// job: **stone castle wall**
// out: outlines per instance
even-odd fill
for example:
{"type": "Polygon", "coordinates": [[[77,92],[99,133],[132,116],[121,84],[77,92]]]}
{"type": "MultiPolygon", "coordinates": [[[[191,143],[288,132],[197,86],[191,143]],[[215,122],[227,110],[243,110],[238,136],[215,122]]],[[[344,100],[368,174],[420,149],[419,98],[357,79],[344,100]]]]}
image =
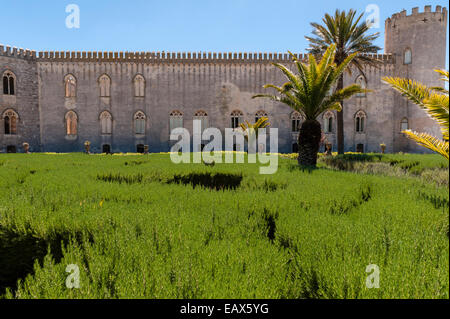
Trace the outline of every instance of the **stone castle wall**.
{"type": "Polygon", "coordinates": [[[94,150],[99,150],[102,144],[111,144],[114,151],[136,151],[136,144],[146,144],[154,152],[169,150],[169,113],[176,109],[183,113],[184,127],[192,131],[192,120],[196,111],[203,110],[208,114],[209,124],[222,130],[230,125],[230,115],[233,110],[238,109],[244,112],[244,119],[254,121],[255,113],[260,110],[265,110],[269,115],[273,127],[283,128],[283,116],[288,124],[291,110],[287,107],[274,105],[264,100],[251,100],[252,95],[261,91],[262,84],[281,81],[280,75],[270,63],[268,58],[260,60],[231,59],[184,59],[181,55],[172,59],[164,57],[141,61],[99,59],[95,61],[43,61],[39,63],[39,72],[42,82],[47,84],[41,91],[40,102],[43,107],[43,112],[47,115],[42,124],[48,134],[43,137],[43,143],[46,149],[57,151],[63,151],[82,148],[84,140],[91,140],[94,150]],[[78,138],[72,141],[66,141],[64,135],[64,113],[71,108],[79,115],[80,124],[78,138]],[[107,109],[113,115],[113,134],[109,136],[100,136],[99,114],[107,109]],[[78,88],[76,100],[64,98],[64,76],[70,72],[77,78],[78,88]],[[140,110],[147,115],[147,124],[145,137],[136,137],[133,130],[133,115],[140,110]],[[97,79],[105,73],[111,78],[111,98],[101,98],[97,79]],[[146,79],[145,97],[134,97],[133,78],[139,73],[146,79]]]}
{"type": "MultiPolygon", "coordinates": [[[[254,94],[268,92],[261,87],[266,83],[284,84],[285,78],[271,63],[278,62],[293,67],[288,54],[272,53],[181,53],[159,52],[147,53],[135,52],[41,52],[37,55],[31,51],[4,49],[0,46],[0,72],[11,70],[16,74],[18,83],[16,102],[0,93],[0,112],[14,106],[20,117],[18,136],[6,136],[0,130],[0,147],[4,150],[7,145],[19,145],[25,140],[31,144],[33,150],[63,152],[82,151],[85,139],[91,141],[93,151],[100,152],[103,144],[110,144],[114,152],[135,152],[138,144],[149,145],[150,152],[168,151],[170,147],[169,136],[169,113],[175,109],[183,113],[183,126],[192,132],[192,121],[196,111],[203,110],[208,114],[209,125],[222,130],[231,126],[231,112],[238,109],[244,113],[244,119],[254,123],[256,112],[263,110],[267,113],[272,127],[279,128],[279,152],[291,152],[297,137],[296,133],[291,132],[291,108],[263,99],[250,99],[254,94]],[[77,114],[79,122],[77,136],[66,136],[65,115],[71,109],[77,114]],[[107,109],[113,116],[112,135],[101,135],[99,115],[107,109]],[[138,111],[144,112],[147,117],[145,135],[134,135],[133,116],[138,111]],[[64,76],[71,73],[77,80],[76,98],[65,98],[64,76]],[[134,97],[133,80],[138,73],[145,78],[145,97],[134,97]],[[111,80],[111,97],[100,97],[99,78],[106,73],[111,80]]],[[[395,15],[386,21],[386,54],[375,56],[382,61],[380,68],[366,67],[365,72],[368,89],[373,90],[364,97],[353,97],[345,102],[344,120],[345,128],[345,151],[356,151],[357,144],[364,144],[364,152],[379,151],[379,143],[386,143],[388,152],[409,151],[424,152],[424,148],[417,148],[400,134],[400,122],[405,117],[409,118],[411,129],[430,129],[434,132],[438,129],[417,106],[407,104],[402,97],[381,81],[382,76],[396,76],[411,77],[427,84],[437,85],[436,78],[429,69],[445,67],[445,36],[447,21],[447,12],[438,7],[434,13],[428,6],[422,14],[415,9],[410,17],[404,12],[395,15]],[[362,110],[367,118],[364,132],[355,132],[355,114],[362,110]],[[413,55],[413,64],[403,65],[404,48],[411,48],[413,55]],[[431,42],[439,42],[436,52],[429,53],[431,42]]],[[[345,74],[345,86],[354,83],[360,74],[354,69],[351,74],[345,74]]],[[[336,147],[336,125],[332,132],[325,136],[336,147]]],[[[299,58],[303,59],[307,56],[298,54],[299,58]]]]}
{"type": "MultiPolygon", "coordinates": [[[[224,135],[224,129],[230,127],[230,113],[237,109],[244,113],[244,119],[253,122],[257,111],[265,111],[268,115],[271,126],[279,129],[279,144],[282,152],[290,152],[296,139],[296,134],[292,134],[290,118],[292,111],[289,107],[263,99],[252,99],[252,95],[264,92],[262,86],[267,83],[283,84],[285,80],[281,72],[270,63],[274,62],[291,63],[287,55],[259,54],[252,58],[248,58],[249,54],[238,54],[220,59],[189,59],[190,54],[186,54],[186,60],[181,53],[172,59],[169,54],[164,57],[141,61],[133,58],[141,55],[131,55],[125,60],[117,60],[106,58],[94,58],[83,61],[82,54],[74,54],[82,61],[76,59],[54,61],[50,58],[45,61],[45,56],[63,56],[59,53],[47,53],[39,64],[39,74],[42,82],[47,84],[41,88],[40,103],[45,114],[42,123],[45,132],[42,143],[47,151],[58,151],[81,150],[84,140],[90,140],[94,150],[100,150],[102,144],[111,144],[114,151],[135,151],[138,144],[147,144],[152,152],[167,151],[169,147],[169,113],[176,109],[183,113],[184,127],[192,132],[192,121],[196,111],[203,110],[208,114],[209,126],[220,128],[224,135]],[[65,137],[64,114],[72,108],[79,116],[79,133],[77,138],[69,140],[65,137]],[[133,131],[133,115],[138,111],[142,111],[148,116],[146,136],[136,137],[133,131]],[[99,114],[105,109],[113,115],[113,134],[109,136],[100,136],[99,114]],[[64,97],[64,76],[71,73],[76,77],[78,85],[76,99],[68,99],[64,97]],[[102,74],[107,74],[112,80],[111,98],[100,98],[98,80],[102,74]],[[146,83],[145,98],[134,97],[133,78],[138,74],[144,76],[146,83]]],[[[379,59],[385,59],[387,66],[392,62],[389,56],[379,55],[379,59]]],[[[367,77],[372,78],[372,72],[368,71],[367,77]]],[[[120,56],[120,54],[108,54],[108,56],[120,56]]]]}
{"type": "Polygon", "coordinates": [[[9,70],[15,74],[16,78],[16,95],[4,95],[2,83],[0,81],[0,151],[6,151],[8,146],[14,146],[18,152],[22,150],[22,143],[29,142],[31,151],[40,151],[40,116],[38,100],[39,98],[37,68],[36,52],[28,50],[0,46],[0,75],[9,70]],[[11,109],[18,114],[19,118],[17,130],[18,135],[8,135],[4,134],[4,115],[6,111],[11,109]]]}

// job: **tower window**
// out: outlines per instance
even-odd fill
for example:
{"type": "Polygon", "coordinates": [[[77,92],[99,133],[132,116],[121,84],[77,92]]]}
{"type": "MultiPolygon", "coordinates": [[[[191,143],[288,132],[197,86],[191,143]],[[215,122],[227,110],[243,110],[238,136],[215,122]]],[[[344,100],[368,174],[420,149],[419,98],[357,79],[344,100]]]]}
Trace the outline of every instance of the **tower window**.
{"type": "Polygon", "coordinates": [[[334,127],[333,129],[334,121],[334,116],[332,112],[331,111],[327,111],[324,115],[323,117],[324,123],[323,122],[324,128],[324,133],[328,133],[329,134],[333,133],[334,127]]]}
{"type": "Polygon", "coordinates": [[[69,98],[70,97],[75,97],[76,95],[76,81],[75,77],[71,74],[67,74],[64,79],[65,87],[65,97],[69,98]]]}
{"type": "Polygon", "coordinates": [[[146,126],[146,115],[141,111],[139,111],[135,113],[134,118],[134,124],[135,134],[138,135],[143,135],[145,134],[146,126]]]}
{"type": "Polygon", "coordinates": [[[209,127],[208,118],[208,116],[206,112],[201,110],[199,111],[197,111],[194,115],[194,120],[198,120],[201,121],[201,132],[207,128],[209,127]]]}
{"type": "Polygon", "coordinates": [[[411,48],[410,50],[409,48],[405,50],[404,55],[404,64],[411,64],[412,62],[412,53],[411,48]]]}
{"type": "Polygon", "coordinates": [[[3,94],[6,95],[15,95],[15,83],[16,79],[14,74],[12,72],[8,71],[6,71],[3,75],[3,94]]]}
{"type": "Polygon", "coordinates": [[[100,114],[101,133],[103,135],[111,135],[112,133],[112,115],[107,111],[105,111],[100,114]]]}
{"type": "Polygon", "coordinates": [[[75,112],[74,111],[70,111],[68,112],[67,112],[65,117],[66,127],[66,135],[70,136],[74,136],[77,135],[78,118],[75,112]]]}
{"type": "Polygon", "coordinates": [[[242,111],[238,110],[236,110],[231,113],[231,128],[236,129],[234,128],[238,128],[243,119],[243,115],[242,111]]]}
{"type": "Polygon", "coordinates": [[[175,110],[170,113],[169,125],[170,127],[170,132],[171,132],[176,128],[182,128],[183,126],[183,115],[180,111],[176,110],[175,110]]]}
{"type": "Polygon", "coordinates": [[[255,115],[255,123],[259,121],[258,120],[264,117],[266,117],[267,119],[268,116],[266,112],[262,110],[258,111],[255,115]]]}
{"type": "Polygon", "coordinates": [[[135,97],[144,97],[145,95],[145,80],[143,76],[139,74],[135,76],[134,81],[135,97]]]}
{"type": "Polygon", "coordinates": [[[401,122],[401,131],[405,131],[409,129],[409,123],[407,118],[403,118],[401,122]]]}
{"type": "Polygon", "coordinates": [[[111,84],[111,80],[108,75],[104,74],[99,78],[100,96],[101,97],[110,97],[111,84]]]}
{"type": "Polygon", "coordinates": [[[360,111],[356,113],[355,118],[355,131],[358,133],[363,133],[365,130],[365,124],[366,116],[364,112],[362,111],[360,111]]]}
{"type": "MultiPolygon", "coordinates": [[[[367,85],[366,84],[366,80],[364,76],[362,75],[360,75],[356,80],[356,84],[358,84],[362,89],[366,89],[367,85]]],[[[365,97],[366,95],[366,93],[364,92],[360,93],[357,93],[356,96],[359,97],[365,97]]]]}
{"type": "Polygon", "coordinates": [[[17,126],[18,120],[19,118],[17,113],[13,110],[6,110],[3,115],[4,125],[4,134],[7,135],[13,135],[17,134],[17,126]]]}
{"type": "Polygon", "coordinates": [[[302,117],[300,113],[296,111],[294,111],[291,115],[291,131],[294,132],[299,132],[301,127],[302,119],[302,117]]]}

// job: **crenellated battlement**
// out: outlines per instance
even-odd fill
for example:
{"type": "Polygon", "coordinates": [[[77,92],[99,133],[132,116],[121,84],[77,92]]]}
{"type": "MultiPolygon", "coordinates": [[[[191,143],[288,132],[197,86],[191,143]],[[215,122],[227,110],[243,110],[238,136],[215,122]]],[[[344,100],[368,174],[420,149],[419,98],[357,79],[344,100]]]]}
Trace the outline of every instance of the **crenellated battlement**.
{"type": "MultiPolygon", "coordinates": [[[[431,5],[426,5],[422,11],[417,7],[411,9],[411,14],[404,10],[393,15],[385,21],[385,54],[393,53],[401,57],[406,48],[413,49],[414,55],[420,54],[424,56],[441,53],[441,49],[426,53],[430,45],[435,46],[445,46],[445,42],[447,26],[447,8],[437,5],[434,11],[431,5]],[[420,37],[422,40],[411,41],[416,37],[420,37]]],[[[429,60],[431,69],[433,68],[433,64],[440,65],[441,62],[429,60]]]]}
{"type": "Polygon", "coordinates": [[[386,20],[386,23],[391,23],[389,22],[396,20],[394,21],[398,22],[404,19],[406,21],[411,19],[416,20],[416,18],[421,19],[425,18],[426,17],[431,17],[435,16],[437,18],[444,16],[445,21],[447,18],[447,8],[438,5],[435,7],[435,11],[432,11],[432,5],[428,5],[424,7],[424,11],[422,12],[419,11],[419,7],[416,7],[412,8],[412,12],[409,16],[406,9],[398,13],[393,14],[391,17],[386,20]]]}
{"type": "Polygon", "coordinates": [[[0,56],[12,57],[17,58],[28,60],[36,60],[37,54],[36,56],[36,51],[14,47],[9,46],[5,46],[0,44],[0,56]]]}
{"type": "MultiPolygon", "coordinates": [[[[288,53],[256,53],[228,52],[224,53],[198,52],[103,52],[88,52],[84,51],[80,52],[68,51],[46,51],[38,53],[38,61],[45,62],[123,62],[149,64],[154,63],[260,63],[283,62],[291,62],[292,60],[288,53]]],[[[392,63],[394,58],[390,55],[380,54],[370,54],[370,56],[386,63],[392,63]]],[[[307,54],[294,54],[299,60],[307,60],[307,54]]]]}
{"type": "MultiPolygon", "coordinates": [[[[285,53],[225,52],[216,53],[216,52],[121,52],[77,51],[42,51],[37,53],[33,50],[25,49],[2,45],[0,43],[0,56],[12,57],[30,60],[36,60],[40,62],[125,62],[149,64],[154,63],[251,63],[292,62],[291,54],[285,53]]],[[[368,54],[366,55],[377,59],[386,63],[393,63],[393,57],[388,54],[368,54]]],[[[295,56],[299,59],[303,61],[307,60],[308,54],[296,53],[295,56]]]]}
{"type": "MultiPolygon", "coordinates": [[[[39,52],[38,60],[49,62],[121,62],[142,63],[159,63],[163,62],[174,63],[203,63],[226,62],[261,62],[290,61],[291,59],[288,53],[243,53],[227,52],[223,53],[201,52],[109,52],[94,52],[52,51],[39,52]]],[[[296,53],[296,57],[302,60],[305,59],[306,55],[296,53]]]]}

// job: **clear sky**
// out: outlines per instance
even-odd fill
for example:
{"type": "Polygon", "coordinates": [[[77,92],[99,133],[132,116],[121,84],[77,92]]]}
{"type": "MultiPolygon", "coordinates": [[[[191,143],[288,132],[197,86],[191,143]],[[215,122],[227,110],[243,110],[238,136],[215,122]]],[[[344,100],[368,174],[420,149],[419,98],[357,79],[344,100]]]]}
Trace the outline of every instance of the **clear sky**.
{"type": "Polygon", "coordinates": [[[376,4],[380,10],[380,28],[371,31],[382,33],[377,43],[382,48],[384,44],[384,19],[405,8],[410,13],[412,7],[418,6],[422,12],[425,5],[433,5],[433,11],[436,5],[448,6],[448,1],[374,0],[319,0],[313,1],[285,0],[281,1],[269,0],[130,0],[1,0],[0,17],[3,26],[0,30],[0,43],[39,51],[45,50],[94,51],[171,51],[262,52],[285,52],[289,50],[303,53],[308,46],[304,36],[311,33],[310,22],[320,22],[325,13],[333,13],[336,8],[345,9],[353,8],[363,13],[369,4],[376,4]],[[65,10],[68,4],[77,4],[80,9],[80,28],[67,29],[65,21],[68,14],[65,10]]]}

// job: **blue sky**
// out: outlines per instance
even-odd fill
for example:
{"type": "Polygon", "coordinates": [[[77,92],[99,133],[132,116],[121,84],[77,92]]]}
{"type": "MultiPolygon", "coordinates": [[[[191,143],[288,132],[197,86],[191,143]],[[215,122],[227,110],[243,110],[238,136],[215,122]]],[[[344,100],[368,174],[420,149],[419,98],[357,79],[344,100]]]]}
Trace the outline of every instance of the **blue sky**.
{"type": "Polygon", "coordinates": [[[280,1],[270,0],[174,0],[167,1],[157,0],[40,0],[14,0],[2,2],[0,18],[8,27],[0,28],[0,43],[39,51],[44,50],[97,51],[179,51],[254,52],[283,52],[290,50],[297,52],[305,52],[308,44],[303,36],[311,33],[310,21],[320,22],[325,12],[332,13],[338,7],[342,9],[356,8],[361,14],[369,4],[379,5],[381,19],[380,28],[371,30],[382,33],[376,44],[383,48],[384,19],[405,8],[409,13],[412,7],[418,6],[422,12],[424,6],[430,4],[433,8],[437,5],[448,6],[448,1],[374,0],[321,0],[311,1],[289,0],[280,1]],[[66,5],[74,3],[80,7],[80,29],[69,29],[64,25],[67,15],[65,11],[66,5]]]}

